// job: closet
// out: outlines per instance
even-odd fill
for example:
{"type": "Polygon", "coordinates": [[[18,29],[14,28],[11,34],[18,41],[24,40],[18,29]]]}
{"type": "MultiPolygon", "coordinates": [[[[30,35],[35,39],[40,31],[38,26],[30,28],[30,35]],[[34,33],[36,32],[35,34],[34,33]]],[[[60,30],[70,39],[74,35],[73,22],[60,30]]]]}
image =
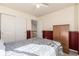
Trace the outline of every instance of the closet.
{"type": "Polygon", "coordinates": [[[21,16],[16,16],[5,14],[1,14],[1,39],[4,40],[5,43],[13,42],[21,40],[25,40],[26,38],[26,19],[19,17],[21,16]]]}
{"type": "Polygon", "coordinates": [[[62,44],[63,50],[65,53],[69,53],[69,25],[54,25],[53,28],[53,39],[60,42],[62,44]]]}
{"type": "Polygon", "coordinates": [[[37,21],[35,20],[31,20],[32,30],[31,34],[31,38],[33,38],[37,37],[37,21]]]}
{"type": "Polygon", "coordinates": [[[4,40],[5,43],[11,42],[15,41],[15,16],[8,15],[4,14],[1,14],[1,39],[4,40]]]}

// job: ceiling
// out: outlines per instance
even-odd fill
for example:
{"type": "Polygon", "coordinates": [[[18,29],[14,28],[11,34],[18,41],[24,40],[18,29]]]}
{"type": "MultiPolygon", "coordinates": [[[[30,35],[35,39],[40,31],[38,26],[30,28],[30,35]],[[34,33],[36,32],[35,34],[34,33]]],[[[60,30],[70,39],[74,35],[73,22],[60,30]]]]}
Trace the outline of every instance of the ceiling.
{"type": "Polygon", "coordinates": [[[0,5],[1,5],[14,9],[22,12],[31,14],[37,16],[41,16],[45,15],[54,11],[65,7],[68,6],[73,5],[70,3],[48,3],[48,7],[41,6],[40,8],[36,8],[35,3],[0,3],[0,5]]]}

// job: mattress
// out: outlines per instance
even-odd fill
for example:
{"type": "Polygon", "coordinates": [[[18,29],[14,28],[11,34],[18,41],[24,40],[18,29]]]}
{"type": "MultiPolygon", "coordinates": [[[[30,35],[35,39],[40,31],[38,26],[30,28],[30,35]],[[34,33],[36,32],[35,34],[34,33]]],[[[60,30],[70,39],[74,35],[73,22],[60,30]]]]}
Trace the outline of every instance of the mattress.
{"type": "Polygon", "coordinates": [[[32,44],[29,44],[15,49],[12,51],[7,51],[6,56],[11,56],[9,55],[14,56],[16,56],[14,55],[19,56],[56,56],[56,53],[53,47],[52,47],[45,45],[32,44]]]}
{"type": "MultiPolygon", "coordinates": [[[[6,46],[6,54],[9,55],[12,53],[13,56],[14,54],[19,55],[20,54],[20,55],[28,55],[28,54],[32,56],[34,55],[37,56],[38,54],[34,54],[34,53],[31,54],[31,53],[28,52],[28,49],[25,48],[23,48],[25,46],[30,44],[45,45],[45,46],[47,45],[51,47],[54,47],[55,51],[56,51],[56,55],[61,55],[59,53],[60,50],[62,52],[62,50],[60,45],[58,46],[59,45],[53,44],[53,41],[52,40],[48,40],[48,39],[41,39],[41,38],[32,38],[32,39],[28,39],[28,40],[22,40],[22,41],[18,41],[18,42],[11,42],[11,43],[8,43],[4,45],[6,46]],[[21,52],[21,51],[18,51],[14,49],[19,49],[20,48],[22,50],[22,48],[25,49],[26,49],[21,52]],[[50,44],[53,44],[53,45],[50,45],[50,44]],[[27,52],[24,51],[27,50],[27,52]],[[8,52],[10,52],[9,54],[8,52]],[[20,52],[18,53],[18,52],[20,52]],[[22,53],[22,52],[24,52],[22,53]],[[24,53],[26,53],[24,54],[24,53]],[[60,46],[60,47],[59,46],[60,46]],[[27,52],[28,52],[28,53],[27,52]]],[[[37,49],[36,47],[33,51],[37,49]]],[[[30,48],[31,48],[32,51],[32,48],[31,47],[29,48],[30,51],[30,48]]],[[[35,45],[36,46],[36,45],[35,45]]]]}

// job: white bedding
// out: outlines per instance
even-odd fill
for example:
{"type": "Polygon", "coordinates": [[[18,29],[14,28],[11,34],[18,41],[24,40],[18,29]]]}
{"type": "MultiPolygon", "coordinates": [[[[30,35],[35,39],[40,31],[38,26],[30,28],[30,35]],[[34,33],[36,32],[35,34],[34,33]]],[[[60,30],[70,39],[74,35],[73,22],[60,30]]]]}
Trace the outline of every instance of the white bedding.
{"type": "Polygon", "coordinates": [[[0,56],[5,56],[5,50],[0,50],[0,56]]]}
{"type": "Polygon", "coordinates": [[[15,49],[15,50],[19,51],[32,53],[40,56],[56,56],[56,53],[54,48],[50,46],[44,45],[31,44],[25,46],[23,46],[19,48],[15,49]]]}
{"type": "Polygon", "coordinates": [[[4,55],[9,56],[30,56],[28,54],[20,53],[19,53],[12,51],[6,51],[6,54],[4,55]]]}
{"type": "Polygon", "coordinates": [[[4,47],[3,42],[4,41],[0,40],[0,56],[5,56],[5,45],[4,47]]]}
{"type": "Polygon", "coordinates": [[[53,56],[60,55],[59,52],[59,51],[63,52],[61,51],[63,50],[58,47],[62,45],[61,44],[57,42],[45,39],[28,39],[27,41],[23,41],[14,43],[12,45],[12,43],[7,45],[7,46],[5,47],[10,48],[6,50],[6,55],[9,56],[20,56],[18,55],[22,56],[26,56],[24,55],[29,56],[35,56],[33,55],[38,56],[53,56]],[[20,52],[22,53],[17,53],[20,52]],[[58,50],[59,49],[61,50],[58,50]],[[14,51],[13,52],[13,50],[14,50],[14,51]],[[29,53],[31,54],[28,54],[29,53]]]}

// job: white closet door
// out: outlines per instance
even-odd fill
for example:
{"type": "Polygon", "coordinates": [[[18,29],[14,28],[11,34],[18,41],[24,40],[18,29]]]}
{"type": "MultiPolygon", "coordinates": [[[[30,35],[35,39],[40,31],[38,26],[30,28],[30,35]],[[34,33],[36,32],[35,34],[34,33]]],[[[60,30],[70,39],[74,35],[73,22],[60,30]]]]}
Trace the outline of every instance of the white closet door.
{"type": "Polygon", "coordinates": [[[26,40],[26,19],[25,18],[17,17],[16,20],[17,18],[16,23],[16,41],[22,40],[26,40]]]}
{"type": "Polygon", "coordinates": [[[11,42],[15,41],[15,19],[16,17],[8,15],[6,15],[2,14],[1,17],[1,35],[2,41],[3,39],[5,43],[11,42]]]}

